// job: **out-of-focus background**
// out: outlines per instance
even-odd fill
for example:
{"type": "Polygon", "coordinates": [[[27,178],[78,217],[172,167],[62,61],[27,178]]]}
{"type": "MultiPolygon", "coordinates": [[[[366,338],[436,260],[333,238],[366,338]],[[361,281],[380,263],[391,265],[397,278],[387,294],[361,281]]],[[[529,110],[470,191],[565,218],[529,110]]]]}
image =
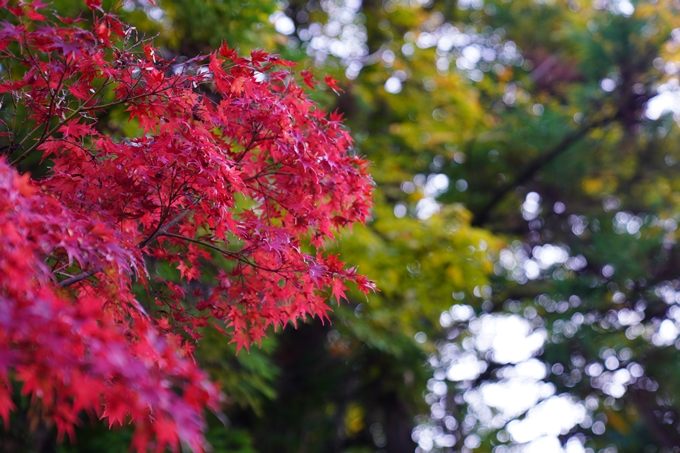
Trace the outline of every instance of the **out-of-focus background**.
{"type": "MultiPolygon", "coordinates": [[[[118,13],[146,36],[155,36],[165,58],[179,58],[208,52],[224,41],[246,53],[258,47],[298,62],[297,70],[312,68],[317,75],[332,74],[344,91],[337,93],[321,87],[311,95],[329,111],[340,110],[355,140],[355,152],[373,161],[372,173],[376,183],[373,222],[347,233],[333,248],[377,283],[381,291],[367,296],[353,292],[350,301],[333,308],[332,323],[315,320],[271,334],[259,349],[237,355],[226,338],[208,334],[197,351],[198,360],[221,384],[229,399],[223,421],[211,417],[209,437],[215,453],[280,452],[643,453],[680,452],[680,251],[677,241],[680,211],[680,3],[676,0],[315,0],[156,0],[156,4],[135,0],[118,13]]],[[[75,444],[43,442],[43,452],[127,452],[129,433],[84,420],[75,444]]],[[[81,2],[54,0],[53,7],[67,15],[76,14],[81,2]]]]}

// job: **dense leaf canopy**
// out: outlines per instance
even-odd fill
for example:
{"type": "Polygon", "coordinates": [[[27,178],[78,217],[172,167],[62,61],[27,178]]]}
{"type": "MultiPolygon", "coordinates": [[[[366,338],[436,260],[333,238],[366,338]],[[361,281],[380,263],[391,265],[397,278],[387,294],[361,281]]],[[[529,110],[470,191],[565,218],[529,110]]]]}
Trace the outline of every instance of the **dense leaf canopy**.
{"type": "Polygon", "coordinates": [[[0,38],[5,75],[0,90],[8,99],[3,125],[8,161],[0,167],[2,193],[0,291],[3,315],[0,410],[6,425],[15,406],[9,397],[9,379],[22,384],[22,391],[59,433],[72,436],[82,410],[108,420],[109,426],[131,421],[136,427],[133,445],[142,452],[154,442],[159,450],[184,444],[197,451],[203,450],[203,407],[218,410],[219,392],[192,360],[192,351],[203,327],[211,326],[227,335],[238,349],[261,342],[266,330],[309,316],[327,318],[327,294],[343,300],[346,281],[355,281],[367,293],[373,284],[321,248],[341,228],[367,219],[372,185],[363,160],[348,153],[352,141],[336,113],[327,117],[293,80],[289,62],[259,50],[244,59],[225,44],[216,53],[180,62],[162,59],[150,42],[134,39],[134,31],[95,2],[86,3],[93,12],[92,26],[45,11],[47,5],[36,2],[7,7],[0,38]],[[114,109],[135,127],[135,134],[125,137],[100,126],[100,117],[114,109]],[[43,163],[47,174],[34,180],[12,168],[31,161],[43,163]],[[134,291],[147,293],[141,301],[134,291]]]}

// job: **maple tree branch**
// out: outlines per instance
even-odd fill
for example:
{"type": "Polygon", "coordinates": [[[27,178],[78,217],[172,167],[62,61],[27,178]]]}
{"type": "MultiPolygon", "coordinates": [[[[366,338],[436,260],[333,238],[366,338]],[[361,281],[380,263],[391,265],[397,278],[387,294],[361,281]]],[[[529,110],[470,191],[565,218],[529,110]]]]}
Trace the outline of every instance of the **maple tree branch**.
{"type": "Polygon", "coordinates": [[[514,189],[524,183],[532,177],[545,165],[549,163],[566,151],[574,144],[590,132],[594,128],[605,125],[615,119],[615,114],[590,123],[579,130],[567,135],[558,143],[548,151],[540,155],[532,162],[511,182],[494,193],[492,197],[478,212],[474,213],[474,219],[471,225],[479,227],[487,222],[490,215],[493,210],[505,197],[509,193],[514,189]]]}
{"type": "Polygon", "coordinates": [[[248,144],[240,154],[236,157],[235,162],[240,163],[246,155],[253,147],[259,140],[256,135],[259,134],[262,128],[261,123],[258,123],[251,132],[251,138],[248,144]]]}
{"type": "Polygon", "coordinates": [[[16,124],[17,123],[18,109],[18,104],[17,97],[15,93],[11,93],[11,96],[10,96],[13,108],[12,121],[12,129],[9,133],[9,146],[10,152],[7,158],[11,157],[11,150],[16,146],[20,149],[21,145],[15,145],[16,138],[16,134],[20,131],[23,126],[23,122],[18,130],[16,124]]]}
{"type": "MultiPolygon", "coordinates": [[[[137,245],[138,248],[142,249],[151,242],[163,234],[168,234],[166,231],[174,226],[191,212],[187,210],[181,213],[164,225],[160,222],[158,228],[148,237],[137,245]]],[[[92,276],[99,272],[102,269],[92,269],[94,270],[85,271],[77,275],[71,277],[59,282],[59,286],[63,288],[79,282],[92,276]]]]}
{"type": "MultiPolygon", "coordinates": [[[[231,257],[242,263],[261,270],[276,273],[284,272],[283,267],[278,269],[267,268],[256,264],[241,257],[236,252],[232,252],[212,244],[202,241],[178,234],[165,232],[161,235],[168,237],[182,240],[209,248],[231,257]]],[[[295,272],[295,268],[291,271],[295,272]]]]}
{"type": "Polygon", "coordinates": [[[186,210],[181,213],[175,217],[166,224],[162,226],[162,222],[159,222],[159,226],[157,228],[149,237],[138,244],[138,248],[143,248],[151,242],[158,238],[161,234],[166,234],[168,230],[177,224],[191,212],[188,210],[186,210]]]}
{"type": "MultiPolygon", "coordinates": [[[[55,102],[57,94],[61,87],[66,73],[69,68],[69,64],[67,64],[60,76],[56,89],[52,90],[50,87],[50,99],[47,118],[44,122],[44,128],[42,123],[38,122],[34,129],[29,132],[21,141],[18,145],[21,145],[43,126],[43,132],[38,142],[42,142],[49,128],[50,122],[53,116],[53,111],[56,106],[56,102],[55,102]]],[[[30,51],[27,45],[27,52],[33,61],[34,65],[38,66],[38,61],[30,51]]],[[[50,82],[45,76],[42,71],[38,71],[48,87],[50,86],[50,82]]],[[[24,154],[28,155],[26,150],[20,157],[24,156],[24,154]]],[[[21,162],[18,159],[14,162],[21,162]]]]}
{"type": "MultiPolygon", "coordinates": [[[[119,105],[145,97],[157,95],[174,87],[174,85],[169,86],[165,89],[158,90],[159,86],[152,92],[128,97],[115,101],[104,104],[86,107],[88,103],[92,101],[105,87],[109,85],[110,78],[107,78],[100,88],[96,91],[79,107],[75,110],[67,117],[62,120],[46,133],[44,132],[39,140],[13,161],[11,163],[12,167],[25,159],[39,146],[44,142],[45,138],[50,136],[62,126],[74,118],[78,114],[89,111],[103,109],[119,105]]],[[[38,128],[36,128],[20,142],[22,143],[32,135],[38,128]]]]}
{"type": "Polygon", "coordinates": [[[212,244],[179,234],[165,232],[160,235],[190,242],[199,245],[207,247],[228,256],[231,256],[238,259],[238,254],[227,250],[212,244]]]}
{"type": "Polygon", "coordinates": [[[59,282],[59,286],[63,288],[75,283],[79,282],[92,276],[99,272],[98,270],[90,270],[71,277],[59,282]]]}
{"type": "MultiPolygon", "coordinates": [[[[23,42],[23,46],[26,52],[32,61],[34,67],[39,67],[40,62],[34,55],[28,42],[26,35],[27,35],[27,31],[24,31],[23,34],[24,41],[23,42]]],[[[38,70],[38,72],[48,88],[51,91],[49,79],[45,75],[42,70],[38,70]]],[[[50,58],[48,53],[48,63],[50,58]]],[[[66,71],[61,74],[63,75],[66,71]]]]}
{"type": "MultiPolygon", "coordinates": [[[[90,98],[68,116],[60,121],[46,133],[44,131],[40,139],[23,153],[10,163],[13,167],[25,159],[39,146],[44,142],[45,138],[50,136],[62,126],[71,120],[77,115],[82,112],[88,110],[88,109],[83,108],[92,100],[109,84],[110,78],[107,78],[99,89],[94,92],[90,98]]],[[[20,143],[22,144],[39,128],[37,127],[27,135],[20,143]]],[[[46,126],[45,130],[47,130],[46,126]]]]}
{"type": "MultiPolygon", "coordinates": [[[[39,139],[38,138],[38,143],[42,143],[46,136],[48,131],[49,125],[54,115],[54,111],[58,105],[56,100],[58,93],[62,86],[66,72],[70,69],[70,65],[68,63],[60,76],[57,86],[53,91],[50,98],[48,117],[45,121],[45,126],[41,135],[39,139]]],[[[47,85],[49,88],[49,82],[50,81],[46,80],[47,85]]]]}

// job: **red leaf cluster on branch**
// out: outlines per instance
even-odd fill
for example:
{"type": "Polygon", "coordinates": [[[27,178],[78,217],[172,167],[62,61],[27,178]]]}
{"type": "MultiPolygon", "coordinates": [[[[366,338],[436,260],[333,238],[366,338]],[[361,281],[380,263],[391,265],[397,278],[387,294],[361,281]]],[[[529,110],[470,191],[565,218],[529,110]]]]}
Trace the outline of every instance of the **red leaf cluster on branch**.
{"type": "MultiPolygon", "coordinates": [[[[245,59],[225,45],[214,54],[185,61],[167,61],[116,17],[101,10],[98,2],[87,2],[95,12],[92,28],[45,11],[40,1],[11,8],[12,21],[0,23],[0,92],[5,98],[4,116],[0,115],[1,135],[11,163],[0,163],[0,415],[7,425],[11,406],[10,380],[23,382],[23,392],[53,420],[61,434],[71,434],[82,410],[106,419],[112,424],[130,421],[136,425],[135,446],[141,452],[154,443],[160,449],[187,444],[197,451],[203,449],[203,407],[217,408],[220,394],[190,357],[202,327],[211,325],[229,335],[240,349],[260,340],[269,329],[309,316],[327,317],[329,295],[344,298],[345,282],[352,281],[367,293],[374,284],[323,251],[323,244],[341,228],[368,219],[372,184],[365,161],[350,154],[352,142],[338,115],[325,115],[298,85],[287,61],[258,50],[245,59]],[[121,137],[98,120],[113,112],[140,126],[134,137],[121,137]],[[31,180],[14,167],[37,154],[51,167],[46,177],[31,180]],[[165,280],[146,268],[158,269],[165,262],[179,270],[179,278],[165,280]],[[134,293],[135,288],[143,290],[156,305],[143,308],[134,293]]],[[[306,71],[303,82],[312,88],[316,83],[306,71]]]]}

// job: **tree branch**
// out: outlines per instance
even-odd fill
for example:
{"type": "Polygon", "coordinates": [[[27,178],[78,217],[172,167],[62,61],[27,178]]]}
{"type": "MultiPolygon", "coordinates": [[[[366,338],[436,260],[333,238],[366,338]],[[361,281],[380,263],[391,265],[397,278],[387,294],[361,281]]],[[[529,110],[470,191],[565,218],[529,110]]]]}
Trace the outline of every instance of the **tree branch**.
{"type": "Polygon", "coordinates": [[[168,230],[177,224],[185,217],[191,212],[187,210],[181,213],[175,217],[166,224],[161,227],[159,223],[159,228],[146,239],[139,243],[138,246],[139,248],[143,248],[151,242],[158,238],[161,234],[166,234],[168,230]]]}
{"type": "Polygon", "coordinates": [[[96,274],[99,271],[90,270],[66,279],[60,282],[59,281],[59,286],[63,288],[75,283],[79,282],[92,276],[96,274]]]}
{"type": "MultiPolygon", "coordinates": [[[[157,228],[151,235],[136,245],[141,249],[157,238],[162,234],[166,234],[168,230],[174,226],[190,213],[190,210],[185,210],[161,227],[157,228]]],[[[79,274],[59,282],[59,286],[63,288],[88,278],[98,273],[101,269],[96,269],[94,270],[85,271],[79,274]]]]}
{"type": "Polygon", "coordinates": [[[185,236],[167,232],[163,232],[162,235],[168,237],[182,240],[193,243],[212,249],[232,258],[242,263],[264,271],[277,273],[284,272],[283,268],[276,269],[268,268],[258,265],[242,257],[237,253],[226,250],[213,244],[209,243],[185,236]]]}
{"type": "MultiPolygon", "coordinates": [[[[49,137],[61,127],[70,121],[82,112],[88,110],[84,107],[95,98],[109,83],[110,79],[108,77],[99,88],[79,107],[68,116],[59,121],[57,124],[48,131],[49,121],[45,124],[45,128],[40,138],[35,143],[19,156],[11,162],[11,166],[15,166],[26,158],[49,137]]],[[[32,134],[38,130],[41,125],[40,124],[35,128],[19,143],[22,144],[33,135],[32,134]]]]}
{"type": "Polygon", "coordinates": [[[538,157],[531,163],[511,182],[496,192],[492,197],[478,212],[474,213],[474,219],[471,225],[479,227],[487,222],[490,215],[493,210],[505,197],[508,193],[534,176],[539,170],[569,149],[574,144],[590,132],[594,128],[605,125],[613,120],[615,116],[611,116],[589,123],[579,130],[567,135],[551,149],[538,157]]]}

